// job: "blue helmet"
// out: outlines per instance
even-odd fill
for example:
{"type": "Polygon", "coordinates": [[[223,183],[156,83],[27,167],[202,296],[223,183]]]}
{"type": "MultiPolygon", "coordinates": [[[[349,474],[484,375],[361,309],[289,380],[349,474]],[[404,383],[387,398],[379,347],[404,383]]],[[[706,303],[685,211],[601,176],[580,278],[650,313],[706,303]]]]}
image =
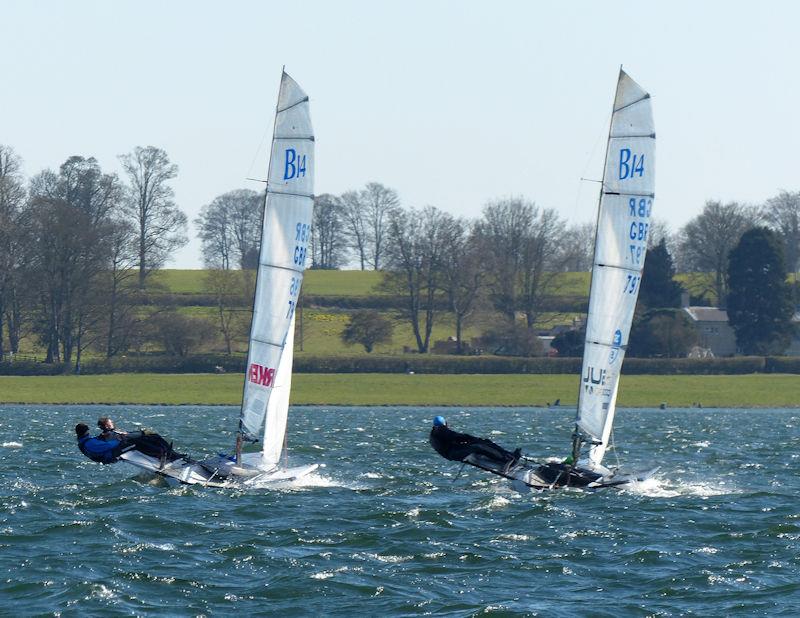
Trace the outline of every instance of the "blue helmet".
{"type": "Polygon", "coordinates": [[[442,416],[436,416],[433,420],[433,426],[444,426],[446,425],[446,421],[444,417],[442,416]]]}

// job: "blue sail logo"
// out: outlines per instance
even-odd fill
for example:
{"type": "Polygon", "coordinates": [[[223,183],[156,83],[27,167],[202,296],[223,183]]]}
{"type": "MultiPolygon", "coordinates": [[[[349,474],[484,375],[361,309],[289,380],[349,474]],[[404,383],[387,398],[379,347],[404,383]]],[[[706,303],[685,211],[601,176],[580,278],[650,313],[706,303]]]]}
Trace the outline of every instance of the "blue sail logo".
{"type": "Polygon", "coordinates": [[[618,358],[620,353],[622,338],[621,330],[617,329],[614,334],[612,342],[612,347],[611,351],[609,355],[609,364],[613,364],[618,358]]]}

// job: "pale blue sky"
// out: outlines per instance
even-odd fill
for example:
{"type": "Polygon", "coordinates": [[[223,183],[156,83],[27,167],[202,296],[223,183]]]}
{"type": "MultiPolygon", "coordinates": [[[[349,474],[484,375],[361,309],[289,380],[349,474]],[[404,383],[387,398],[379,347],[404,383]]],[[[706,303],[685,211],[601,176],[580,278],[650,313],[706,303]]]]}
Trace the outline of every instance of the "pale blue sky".
{"type": "MultiPolygon", "coordinates": [[[[163,147],[181,170],[174,184],[179,204],[192,220],[202,206],[222,192],[242,187],[261,188],[244,177],[265,175],[266,147],[282,64],[310,95],[317,142],[317,193],[339,193],[375,180],[397,189],[405,206],[434,205],[455,214],[477,216],[488,199],[521,194],[575,222],[593,220],[598,188],[579,177],[599,178],[612,96],[620,63],[652,95],[658,139],[655,214],[677,228],[699,212],[707,198],[760,203],[781,189],[800,190],[799,124],[800,94],[800,2],[528,2],[360,1],[229,2],[121,0],[56,2],[0,0],[0,143],[11,145],[24,160],[27,175],[59,165],[70,155],[96,156],[105,170],[119,171],[116,156],[142,144],[163,147]]],[[[173,267],[200,267],[199,245],[195,239],[170,262],[173,267]]]]}

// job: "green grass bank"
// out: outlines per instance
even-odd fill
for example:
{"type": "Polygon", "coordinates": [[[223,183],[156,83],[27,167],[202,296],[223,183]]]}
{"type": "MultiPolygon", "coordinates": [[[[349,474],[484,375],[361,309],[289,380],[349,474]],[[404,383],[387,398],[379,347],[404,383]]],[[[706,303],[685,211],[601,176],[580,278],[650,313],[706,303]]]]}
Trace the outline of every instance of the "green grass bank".
{"type": "MultiPolygon", "coordinates": [[[[296,374],[293,379],[292,404],[297,405],[315,405],[512,406],[540,406],[560,398],[562,405],[574,405],[577,395],[577,377],[572,375],[469,375],[341,374],[296,374]]],[[[242,376],[230,374],[111,374],[87,376],[0,376],[0,403],[57,404],[178,404],[238,405],[241,400],[242,376]]],[[[657,407],[662,401],[670,407],[690,407],[699,403],[706,407],[800,407],[800,376],[785,374],[753,374],[749,375],[671,376],[636,375],[622,376],[618,405],[625,407],[657,407]]]]}

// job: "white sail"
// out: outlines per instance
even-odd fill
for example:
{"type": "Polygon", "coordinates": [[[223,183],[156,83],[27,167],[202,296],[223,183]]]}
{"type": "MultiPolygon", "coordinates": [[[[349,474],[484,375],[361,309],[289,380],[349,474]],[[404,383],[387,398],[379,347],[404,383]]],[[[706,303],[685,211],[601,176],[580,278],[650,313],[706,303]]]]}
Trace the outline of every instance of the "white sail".
{"type": "Polygon", "coordinates": [[[269,466],[278,464],[283,450],[288,414],[289,403],[291,390],[295,321],[293,315],[289,328],[283,353],[279,363],[266,411],[262,455],[263,464],[269,466]]]}
{"type": "Polygon", "coordinates": [[[313,202],[314,154],[314,139],[307,95],[290,76],[283,72],[276,112],[262,230],[262,237],[239,431],[244,439],[257,441],[264,429],[263,453],[267,463],[278,463],[285,435],[289,387],[291,378],[294,313],[302,282],[311,230],[313,202]]]}
{"type": "Polygon", "coordinates": [[[609,440],[614,416],[619,378],[640,286],[641,274],[644,264],[654,195],[655,137],[650,96],[624,72],[620,71],[610,128],[599,207],[584,354],[576,425],[593,444],[589,456],[591,463],[599,464],[603,459],[609,440]]]}

